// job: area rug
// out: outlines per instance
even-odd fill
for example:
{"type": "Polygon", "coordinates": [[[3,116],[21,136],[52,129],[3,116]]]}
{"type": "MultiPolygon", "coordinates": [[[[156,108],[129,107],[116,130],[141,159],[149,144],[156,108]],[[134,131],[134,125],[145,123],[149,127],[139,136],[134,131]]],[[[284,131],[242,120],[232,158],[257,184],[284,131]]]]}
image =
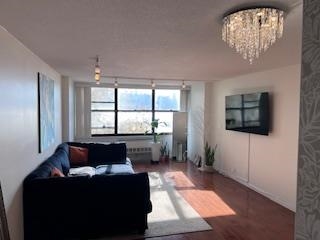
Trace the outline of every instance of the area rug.
{"type": "Polygon", "coordinates": [[[148,216],[148,228],[143,236],[137,234],[104,238],[104,239],[121,240],[129,240],[140,239],[163,236],[177,234],[192,232],[211,230],[211,226],[203,219],[200,216],[178,192],[174,188],[171,182],[166,179],[160,174],[157,172],[149,172],[151,199],[153,206],[153,211],[148,216]]]}

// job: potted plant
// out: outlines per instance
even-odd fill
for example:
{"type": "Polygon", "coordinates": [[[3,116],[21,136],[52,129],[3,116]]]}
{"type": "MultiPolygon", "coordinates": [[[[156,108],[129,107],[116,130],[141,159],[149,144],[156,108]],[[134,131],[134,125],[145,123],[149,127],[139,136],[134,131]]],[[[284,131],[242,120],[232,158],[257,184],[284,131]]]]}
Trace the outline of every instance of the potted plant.
{"type": "Polygon", "coordinates": [[[204,156],[205,160],[203,165],[202,167],[204,171],[213,171],[213,164],[215,160],[215,155],[217,147],[217,145],[213,148],[206,142],[204,149],[204,156]]]}
{"type": "MultiPolygon", "coordinates": [[[[168,148],[165,154],[165,162],[168,162],[169,160],[170,152],[169,148],[168,148]]],[[[167,143],[166,142],[166,144],[167,144],[167,143]]]]}
{"type": "Polygon", "coordinates": [[[167,151],[167,143],[163,144],[162,144],[160,148],[160,161],[164,162],[165,160],[166,155],[167,151]]]}
{"type": "MultiPolygon", "coordinates": [[[[154,119],[150,124],[152,129],[153,141],[150,145],[152,153],[152,162],[158,163],[159,162],[160,154],[161,143],[159,141],[159,137],[161,134],[156,131],[158,127],[162,124],[166,126],[167,124],[164,122],[159,122],[159,119],[154,119]]],[[[150,131],[146,131],[147,134],[150,131]]]]}

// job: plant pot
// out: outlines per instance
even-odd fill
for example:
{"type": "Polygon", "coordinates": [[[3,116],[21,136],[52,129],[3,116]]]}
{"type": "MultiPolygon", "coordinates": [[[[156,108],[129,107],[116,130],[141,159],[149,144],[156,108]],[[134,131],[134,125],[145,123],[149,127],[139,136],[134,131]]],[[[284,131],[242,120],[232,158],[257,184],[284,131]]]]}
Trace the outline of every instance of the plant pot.
{"type": "Polygon", "coordinates": [[[158,161],[162,162],[165,162],[165,156],[160,156],[160,160],[158,161]]]}
{"type": "Polygon", "coordinates": [[[159,162],[160,154],[161,143],[157,142],[157,143],[152,142],[151,144],[150,142],[150,145],[152,153],[152,161],[155,162],[159,162]]]}
{"type": "Polygon", "coordinates": [[[165,158],[165,162],[169,162],[169,158],[170,159],[168,155],[166,155],[165,158]]]}

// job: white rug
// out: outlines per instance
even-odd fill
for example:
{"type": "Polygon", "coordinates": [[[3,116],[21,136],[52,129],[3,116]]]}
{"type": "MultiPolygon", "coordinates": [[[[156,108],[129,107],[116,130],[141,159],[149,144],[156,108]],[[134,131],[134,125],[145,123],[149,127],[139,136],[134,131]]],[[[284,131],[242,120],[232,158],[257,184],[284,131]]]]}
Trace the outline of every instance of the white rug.
{"type": "Polygon", "coordinates": [[[168,181],[166,181],[162,175],[156,172],[149,173],[151,198],[153,208],[152,212],[148,216],[148,228],[144,235],[130,235],[105,238],[103,239],[126,240],[141,239],[146,238],[185,233],[191,232],[211,230],[211,226],[204,220],[200,216],[174,188],[168,181]]]}

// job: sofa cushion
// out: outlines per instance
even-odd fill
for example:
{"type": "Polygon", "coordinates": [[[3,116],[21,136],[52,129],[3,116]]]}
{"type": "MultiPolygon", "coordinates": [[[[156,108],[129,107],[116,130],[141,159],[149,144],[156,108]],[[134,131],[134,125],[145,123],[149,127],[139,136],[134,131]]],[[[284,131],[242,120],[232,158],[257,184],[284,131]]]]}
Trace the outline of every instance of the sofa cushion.
{"type": "Polygon", "coordinates": [[[78,147],[73,146],[69,146],[70,156],[70,162],[72,166],[83,166],[88,165],[88,148],[78,147]]]}
{"type": "Polygon", "coordinates": [[[62,150],[68,155],[69,158],[69,145],[66,143],[62,143],[58,145],[56,149],[56,151],[61,149],[62,150]]]}
{"type": "Polygon", "coordinates": [[[88,157],[89,165],[95,167],[99,165],[112,164],[119,164],[126,163],[127,151],[126,144],[124,143],[113,143],[109,144],[95,143],[86,143],[72,142],[68,142],[69,146],[72,146],[88,148],[88,157]]]}
{"type": "Polygon", "coordinates": [[[63,175],[67,175],[67,174],[70,168],[69,158],[68,155],[65,150],[61,149],[62,148],[57,148],[57,149],[53,155],[51,157],[52,159],[49,158],[48,160],[53,162],[53,165],[59,169],[65,174],[63,175]]]}
{"type": "Polygon", "coordinates": [[[65,157],[63,152],[55,152],[54,154],[49,157],[46,161],[41,164],[41,165],[43,164],[47,164],[52,167],[51,168],[55,167],[59,169],[62,173],[63,171],[64,173],[62,165],[62,161],[65,157]]]}
{"type": "Polygon", "coordinates": [[[131,165],[123,164],[113,164],[111,165],[100,165],[96,167],[96,174],[133,174],[134,172],[134,171],[131,165]]]}
{"type": "Polygon", "coordinates": [[[47,178],[51,176],[51,172],[52,168],[49,164],[42,164],[38,167],[27,176],[25,181],[31,180],[37,178],[47,178]]]}
{"type": "Polygon", "coordinates": [[[70,168],[69,153],[69,145],[65,143],[59,144],[56,150],[55,153],[59,153],[62,158],[59,160],[61,160],[61,164],[64,175],[65,174],[66,176],[70,168]]]}
{"type": "Polygon", "coordinates": [[[116,164],[104,165],[100,165],[96,167],[96,174],[133,174],[134,172],[132,164],[130,159],[128,158],[127,157],[125,164],[116,164]]]}
{"type": "Polygon", "coordinates": [[[91,144],[90,147],[89,153],[91,165],[96,166],[106,164],[122,164],[126,162],[126,158],[127,152],[125,143],[114,143],[110,144],[91,144]]]}

